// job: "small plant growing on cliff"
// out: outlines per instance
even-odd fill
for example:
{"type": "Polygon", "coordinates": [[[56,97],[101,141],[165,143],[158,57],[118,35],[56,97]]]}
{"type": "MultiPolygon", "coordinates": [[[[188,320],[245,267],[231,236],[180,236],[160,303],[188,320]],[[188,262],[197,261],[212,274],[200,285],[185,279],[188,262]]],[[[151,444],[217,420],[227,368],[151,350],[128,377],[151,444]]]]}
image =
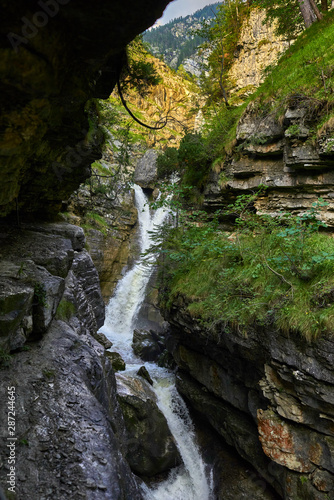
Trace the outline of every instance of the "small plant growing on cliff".
{"type": "Polygon", "coordinates": [[[60,302],[57,308],[56,315],[56,319],[67,321],[75,314],[75,306],[69,301],[63,298],[60,302]]]}
{"type": "Polygon", "coordinates": [[[35,302],[39,305],[43,307],[47,307],[46,292],[46,291],[45,287],[43,283],[36,282],[34,285],[34,296],[35,302]]]}
{"type": "Polygon", "coordinates": [[[293,124],[288,127],[289,128],[285,131],[285,135],[289,137],[297,137],[299,136],[301,131],[300,130],[300,126],[297,124],[293,124]]]}
{"type": "Polygon", "coordinates": [[[11,360],[11,356],[9,352],[1,348],[0,349],[0,367],[5,367],[9,366],[11,360]]]}

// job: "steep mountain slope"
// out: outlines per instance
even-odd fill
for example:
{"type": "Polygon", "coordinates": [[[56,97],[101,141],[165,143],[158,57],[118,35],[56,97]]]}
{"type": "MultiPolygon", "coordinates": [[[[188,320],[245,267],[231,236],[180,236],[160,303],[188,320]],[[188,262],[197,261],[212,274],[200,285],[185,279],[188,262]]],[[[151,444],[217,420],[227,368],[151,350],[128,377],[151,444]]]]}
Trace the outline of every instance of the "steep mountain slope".
{"type": "Polygon", "coordinates": [[[150,45],[152,53],[157,56],[162,56],[164,60],[171,68],[176,69],[182,64],[191,73],[195,74],[200,73],[199,63],[196,56],[198,46],[202,43],[203,39],[199,36],[191,33],[200,28],[202,21],[213,19],[218,6],[220,2],[207,6],[197,11],[193,14],[175,19],[165,25],[156,27],[145,32],[144,37],[144,41],[150,45]],[[191,64],[194,57],[197,64],[191,64]]]}

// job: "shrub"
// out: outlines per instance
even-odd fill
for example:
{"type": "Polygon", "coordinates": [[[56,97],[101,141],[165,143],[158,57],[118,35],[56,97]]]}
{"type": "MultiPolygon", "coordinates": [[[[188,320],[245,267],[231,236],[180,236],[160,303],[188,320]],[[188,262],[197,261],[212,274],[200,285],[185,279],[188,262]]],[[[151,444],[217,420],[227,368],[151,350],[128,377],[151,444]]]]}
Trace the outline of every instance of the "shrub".
{"type": "Polygon", "coordinates": [[[157,170],[159,179],[163,179],[169,176],[179,169],[178,152],[176,148],[171,147],[167,147],[164,152],[158,156],[157,161],[157,170]]]}

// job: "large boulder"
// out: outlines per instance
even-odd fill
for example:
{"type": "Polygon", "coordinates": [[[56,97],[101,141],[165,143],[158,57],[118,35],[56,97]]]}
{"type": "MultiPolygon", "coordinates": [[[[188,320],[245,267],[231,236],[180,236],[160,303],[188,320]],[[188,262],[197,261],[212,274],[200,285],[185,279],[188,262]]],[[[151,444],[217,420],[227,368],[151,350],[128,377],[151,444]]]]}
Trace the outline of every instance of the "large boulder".
{"type": "Polygon", "coordinates": [[[157,179],[157,160],[158,154],[156,150],[150,149],[144,155],[138,162],[135,170],[134,177],[134,182],[144,188],[154,189],[157,179]]]}
{"type": "Polygon", "coordinates": [[[120,405],[123,412],[127,434],[127,445],[128,449],[126,458],[132,470],[140,476],[146,476],[150,477],[167,471],[182,462],[173,437],[170,431],[165,417],[158,407],[156,395],[148,383],[144,380],[118,373],[116,377],[120,405]]]}
{"type": "Polygon", "coordinates": [[[165,350],[164,340],[163,336],[158,334],[152,330],[142,330],[134,329],[132,347],[136,355],[145,361],[156,361],[165,350]]]}

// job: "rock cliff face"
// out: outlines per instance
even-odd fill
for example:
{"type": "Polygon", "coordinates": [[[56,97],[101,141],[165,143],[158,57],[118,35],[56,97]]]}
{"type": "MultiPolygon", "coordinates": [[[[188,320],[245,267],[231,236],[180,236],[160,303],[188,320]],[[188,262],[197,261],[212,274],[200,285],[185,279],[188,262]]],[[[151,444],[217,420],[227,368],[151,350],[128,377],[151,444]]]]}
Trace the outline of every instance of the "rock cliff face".
{"type": "Polygon", "coordinates": [[[4,0],[0,3],[4,13],[0,22],[1,41],[0,45],[1,99],[1,151],[2,165],[1,174],[0,217],[10,213],[15,209],[22,217],[29,213],[47,216],[58,212],[62,200],[67,198],[89,174],[92,161],[101,156],[102,137],[94,127],[92,105],[87,105],[87,101],[93,97],[105,98],[110,95],[124,61],[124,48],[128,42],[155,22],[168,4],[168,0],[115,2],[101,1],[96,5],[89,1],[71,2],[67,0],[54,0],[46,2],[31,0],[11,3],[4,0]]]}
{"type": "MultiPolygon", "coordinates": [[[[160,148],[166,146],[177,147],[186,130],[187,131],[192,130],[196,127],[196,119],[198,111],[199,101],[199,90],[195,83],[190,82],[184,75],[172,71],[165,63],[154,57],[148,54],[145,58],[145,61],[152,63],[157,74],[160,78],[162,82],[147,88],[147,95],[141,96],[129,88],[126,94],[126,99],[131,110],[147,124],[153,126],[162,126],[168,118],[166,126],[160,130],[154,131],[150,131],[145,137],[147,147],[152,148],[160,148]]],[[[143,128],[133,123],[133,129],[138,129],[138,134],[143,134],[143,128]]]]}
{"type": "MultiPolygon", "coordinates": [[[[104,347],[93,338],[104,320],[104,308],[97,272],[88,253],[84,248],[85,238],[81,229],[67,224],[38,224],[17,231],[7,227],[1,228],[2,254],[0,286],[1,344],[1,413],[7,415],[7,387],[14,387],[16,420],[15,433],[15,478],[17,499],[50,498],[76,499],[83,498],[97,499],[108,498],[141,499],[141,494],[137,482],[124,458],[128,445],[122,413],[117,400],[115,376],[104,347]],[[9,347],[12,352],[10,359],[5,354],[9,347]]],[[[0,481],[6,489],[9,470],[7,442],[8,429],[2,425],[0,481]]]]}
{"type": "Polygon", "coordinates": [[[265,17],[265,11],[258,9],[253,9],[250,13],[249,19],[245,23],[242,29],[238,43],[237,50],[235,54],[235,61],[229,71],[229,79],[233,82],[234,92],[243,89],[250,91],[259,86],[264,79],[263,72],[268,66],[276,63],[281,53],[288,48],[290,42],[274,34],[275,26],[268,24],[263,24],[265,17]]]}
{"type": "Polygon", "coordinates": [[[328,204],[325,212],[321,215],[329,226],[334,226],[334,193],[333,189],[334,175],[334,146],[332,137],[333,127],[331,120],[316,136],[312,130],[314,123],[314,103],[311,98],[300,99],[297,95],[295,101],[292,97],[279,118],[274,107],[266,111],[260,111],[255,103],[250,104],[238,124],[237,130],[235,154],[213,171],[205,193],[207,207],[213,209],[225,205],[227,201],[239,194],[252,191],[262,184],[268,187],[264,196],[259,198],[255,204],[256,209],[263,213],[274,214],[286,210],[296,214],[306,211],[318,197],[322,197],[328,204]]]}
{"type": "Polygon", "coordinates": [[[281,332],[267,330],[249,331],[246,337],[235,331],[226,331],[222,325],[208,331],[193,320],[187,310],[187,305],[180,296],[167,317],[172,326],[172,333],[169,339],[169,347],[179,368],[178,375],[178,388],[190,403],[239,454],[253,465],[259,472],[276,490],[280,497],[291,500],[334,498],[334,470],[333,466],[334,446],[333,424],[334,378],[333,367],[334,351],[333,338],[325,335],[314,344],[307,344],[295,335],[285,335],[281,332]]]}
{"type": "Polygon", "coordinates": [[[102,295],[107,304],[111,296],[123,269],[128,262],[130,251],[134,245],[134,234],[133,230],[137,221],[137,210],[134,205],[134,195],[133,190],[125,191],[116,201],[98,193],[91,195],[87,186],[82,185],[78,191],[71,197],[67,205],[67,209],[70,213],[67,217],[69,221],[84,227],[88,249],[98,273],[99,277],[102,295]],[[99,217],[96,221],[93,216],[99,217]]]}

